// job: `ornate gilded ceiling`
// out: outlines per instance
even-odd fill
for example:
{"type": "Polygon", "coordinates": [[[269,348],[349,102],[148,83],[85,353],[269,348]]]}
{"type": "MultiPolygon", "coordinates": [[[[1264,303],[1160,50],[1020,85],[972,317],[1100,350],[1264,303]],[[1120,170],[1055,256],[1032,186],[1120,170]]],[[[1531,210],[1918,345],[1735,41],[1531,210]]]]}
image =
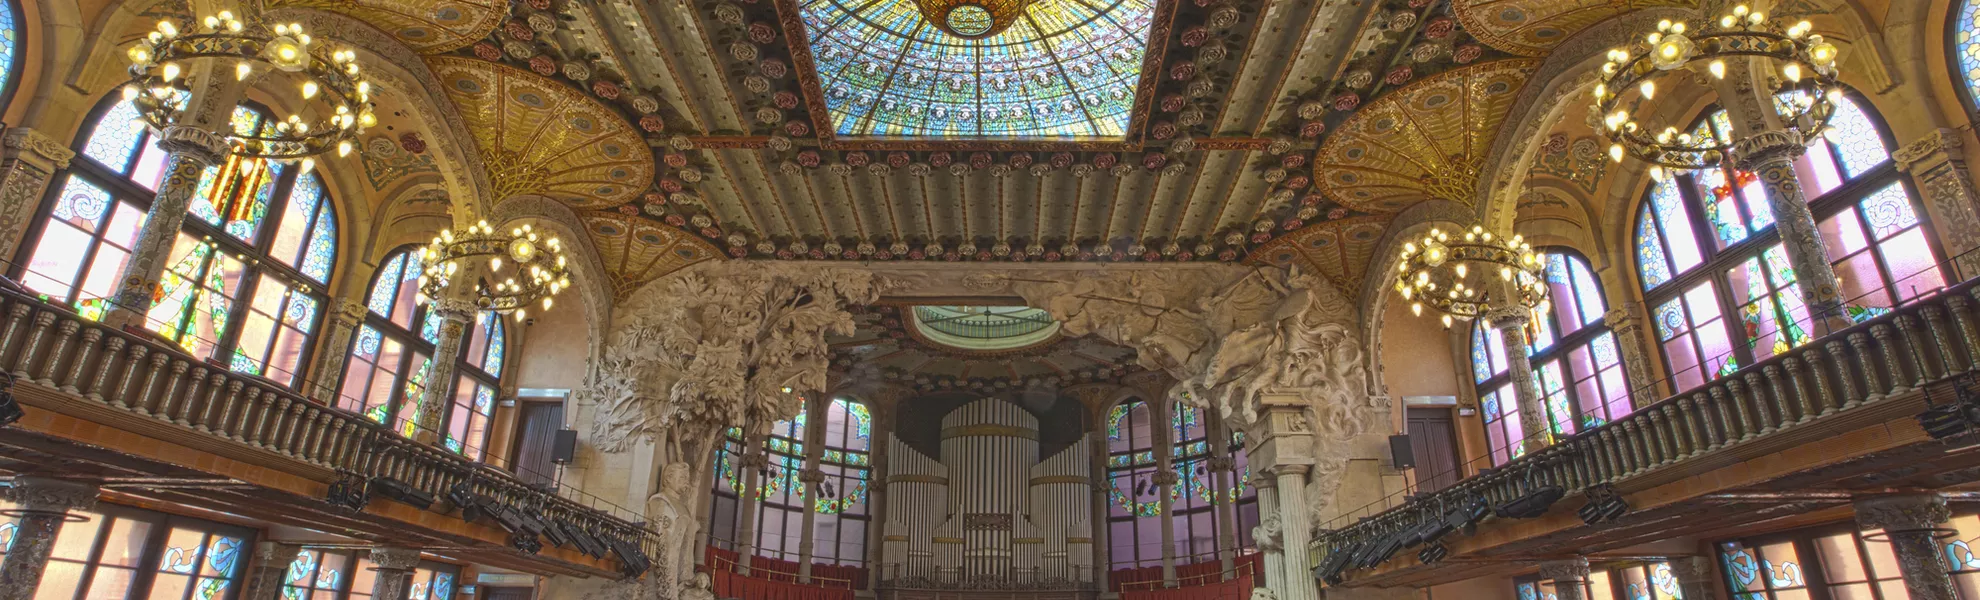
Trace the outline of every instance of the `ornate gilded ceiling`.
{"type": "MultiPolygon", "coordinates": [[[[970,53],[975,89],[966,100],[937,64],[922,64],[901,49],[869,48],[828,56],[819,40],[867,40],[835,25],[897,13],[910,26],[918,15],[833,0],[710,0],[702,2],[528,0],[506,4],[506,20],[489,26],[483,15],[502,4],[365,0],[328,7],[375,23],[421,50],[468,125],[498,195],[543,194],[577,209],[621,295],[686,264],[708,259],[1039,261],[1301,261],[1349,290],[1358,288],[1371,250],[1394,213],[1431,197],[1467,202],[1477,186],[1477,171],[1528,76],[1551,46],[1593,22],[1646,2],[1427,0],[1148,0],[1141,61],[1099,53],[1118,83],[1135,82],[1128,98],[1085,98],[1066,85],[1080,65],[1033,63],[1029,55],[983,64],[984,51],[970,53]],[[1002,86],[1035,94],[1095,121],[1094,102],[1126,108],[1125,124],[1054,138],[929,126],[933,103],[916,116],[904,101],[945,92],[977,117],[987,114],[980,93],[1002,86]],[[927,127],[874,126],[883,108],[927,127]],[[807,21],[806,8],[822,2],[845,14],[807,21]],[[935,74],[897,80],[889,78],[926,65],[935,74]]],[[[1056,29],[1042,12],[1058,0],[1036,0],[988,39],[1056,29]]],[[[1131,14],[1119,3],[1084,3],[1083,18],[1108,19],[1131,14]]],[[[1038,103],[1026,99],[1024,118],[1038,119],[1038,103]]]]}
{"type": "Polygon", "coordinates": [[[1319,192],[1351,208],[1369,212],[1396,212],[1423,200],[1436,198],[1468,204],[1478,184],[1478,171],[1522,85],[1537,66],[1539,61],[1522,59],[1490,62],[1443,73],[1375,101],[1355,114],[1332,133],[1314,157],[1314,176],[1319,192]]]}
{"type": "Polygon", "coordinates": [[[311,7],[340,13],[366,21],[398,39],[420,54],[437,54],[464,47],[487,36],[508,17],[508,1],[499,0],[273,0],[267,3],[271,7],[311,7]]]}

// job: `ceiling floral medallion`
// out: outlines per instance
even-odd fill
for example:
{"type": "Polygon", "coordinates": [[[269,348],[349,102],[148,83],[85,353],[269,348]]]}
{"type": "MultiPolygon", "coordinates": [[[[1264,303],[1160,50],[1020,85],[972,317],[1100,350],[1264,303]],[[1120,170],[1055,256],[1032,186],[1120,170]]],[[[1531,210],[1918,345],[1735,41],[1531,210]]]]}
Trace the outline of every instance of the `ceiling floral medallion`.
{"type": "Polygon", "coordinates": [[[1411,85],[1362,108],[1338,127],[1313,156],[1313,182],[1318,191],[1350,208],[1366,212],[1393,213],[1423,200],[1440,199],[1468,205],[1475,190],[1482,161],[1519,91],[1538,64],[1538,60],[1501,60],[1450,71],[1411,85]]]}
{"type": "Polygon", "coordinates": [[[1281,134],[1302,140],[1318,140],[1361,109],[1388,94],[1441,73],[1483,61],[1487,62],[1507,57],[1504,53],[1489,49],[1473,36],[1470,28],[1453,14],[1448,3],[1413,0],[1375,12],[1351,54],[1354,58],[1342,66],[1337,76],[1290,100],[1298,107],[1290,113],[1292,122],[1280,124],[1281,134]]]}
{"type": "Polygon", "coordinates": [[[623,301],[650,282],[692,264],[719,257],[721,253],[713,245],[678,229],[658,224],[637,215],[628,215],[618,211],[585,211],[579,215],[606,271],[619,300],[623,301]]]}
{"type": "Polygon", "coordinates": [[[508,2],[500,0],[270,0],[265,7],[269,9],[295,7],[319,9],[344,14],[367,22],[390,34],[417,52],[423,54],[439,54],[465,47],[489,35],[503,22],[508,12],[508,2]]]}
{"type": "Polygon", "coordinates": [[[1587,27],[1620,14],[1651,7],[1692,7],[1697,5],[1696,0],[1454,0],[1453,9],[1465,28],[1491,47],[1516,55],[1531,57],[1544,56],[1561,43],[1587,27]]]}
{"type": "Polygon", "coordinates": [[[1324,221],[1282,236],[1256,249],[1248,260],[1255,264],[1269,264],[1282,267],[1297,265],[1311,267],[1325,277],[1350,297],[1357,296],[1374,253],[1392,219],[1392,215],[1364,215],[1324,221]]]}
{"type": "Polygon", "coordinates": [[[655,173],[653,154],[644,140],[619,114],[571,88],[532,73],[497,64],[456,57],[432,57],[427,62],[461,112],[502,193],[539,193],[580,209],[611,207],[631,201],[649,188],[655,173]]]}

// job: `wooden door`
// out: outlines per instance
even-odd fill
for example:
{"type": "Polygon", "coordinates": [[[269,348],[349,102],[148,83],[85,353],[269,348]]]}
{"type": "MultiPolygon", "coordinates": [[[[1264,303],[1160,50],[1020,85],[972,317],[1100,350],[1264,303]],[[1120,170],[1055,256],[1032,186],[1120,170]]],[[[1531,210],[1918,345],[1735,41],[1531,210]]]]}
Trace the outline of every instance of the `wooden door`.
{"type": "Polygon", "coordinates": [[[1407,427],[1415,460],[1415,471],[1419,494],[1437,491],[1454,484],[1460,479],[1456,432],[1452,409],[1445,407],[1433,407],[1419,408],[1407,408],[1407,427]]]}
{"type": "Polygon", "coordinates": [[[519,426],[513,455],[518,477],[526,482],[544,484],[555,484],[556,465],[551,461],[551,457],[556,431],[562,427],[563,404],[561,400],[553,401],[532,401],[525,399],[520,402],[519,426]]]}

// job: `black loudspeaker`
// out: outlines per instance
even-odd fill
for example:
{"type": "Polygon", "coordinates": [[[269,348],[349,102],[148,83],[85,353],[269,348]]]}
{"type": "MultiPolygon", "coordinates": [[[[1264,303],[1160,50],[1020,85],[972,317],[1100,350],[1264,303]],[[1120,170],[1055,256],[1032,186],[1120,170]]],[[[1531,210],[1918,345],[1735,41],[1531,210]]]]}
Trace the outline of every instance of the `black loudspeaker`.
{"type": "Polygon", "coordinates": [[[1391,449],[1393,463],[1396,469],[1406,469],[1415,467],[1410,435],[1404,434],[1402,435],[1393,435],[1388,438],[1391,449]]]}
{"type": "Polygon", "coordinates": [[[577,440],[577,431],[568,429],[561,429],[555,432],[551,457],[551,461],[556,464],[563,465],[571,463],[574,459],[577,440]]]}

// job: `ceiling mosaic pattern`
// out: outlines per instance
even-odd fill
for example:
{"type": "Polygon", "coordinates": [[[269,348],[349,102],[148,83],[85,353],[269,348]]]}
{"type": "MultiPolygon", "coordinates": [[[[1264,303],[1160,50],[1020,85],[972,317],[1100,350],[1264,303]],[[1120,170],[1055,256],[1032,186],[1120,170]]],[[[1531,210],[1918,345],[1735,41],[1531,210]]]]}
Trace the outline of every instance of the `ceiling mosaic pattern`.
{"type": "Polygon", "coordinates": [[[1438,198],[1469,205],[1478,177],[1478,170],[1520,89],[1540,61],[1523,59],[1498,61],[1451,71],[1413,84],[1366,105],[1338,127],[1315,154],[1313,179],[1317,188],[1332,199],[1356,210],[1385,213],[1398,211],[1423,200],[1438,198]]]}
{"type": "MultiPolygon", "coordinates": [[[[799,5],[833,128],[841,136],[995,138],[1120,138],[1127,133],[1155,9],[1155,0],[1039,0],[1012,3],[1007,18],[971,4],[939,7],[945,23],[924,16],[934,6],[919,6],[913,0],[806,0],[799,5]]],[[[924,5],[943,4],[937,0],[922,0],[924,5]]]]}
{"type": "Polygon", "coordinates": [[[1453,3],[1453,8],[1466,30],[1488,45],[1506,52],[1523,56],[1543,56],[1560,43],[1588,26],[1626,12],[1648,7],[1680,6],[1687,7],[1695,6],[1697,2],[1688,0],[1458,0],[1453,3]]]}
{"type": "Polygon", "coordinates": [[[542,194],[581,210],[623,205],[651,186],[655,171],[653,155],[644,139],[615,111],[562,84],[531,73],[485,61],[456,57],[434,57],[427,61],[468,124],[498,195],[491,202],[522,194],[542,194]]]}
{"type": "Polygon", "coordinates": [[[340,13],[366,21],[395,37],[420,54],[439,54],[464,47],[487,36],[503,23],[508,14],[509,2],[499,0],[275,0],[269,3],[271,7],[299,7],[316,8],[340,13]]]}
{"type": "Polygon", "coordinates": [[[1374,253],[1390,220],[1387,215],[1372,215],[1328,221],[1305,228],[1274,240],[1253,253],[1251,260],[1283,267],[1301,263],[1318,271],[1350,297],[1357,296],[1374,253]]]}
{"type": "Polygon", "coordinates": [[[718,257],[717,249],[705,242],[679,230],[637,217],[614,212],[592,211],[581,215],[584,226],[600,256],[600,261],[608,272],[613,288],[621,299],[661,276],[701,261],[718,257]]]}

